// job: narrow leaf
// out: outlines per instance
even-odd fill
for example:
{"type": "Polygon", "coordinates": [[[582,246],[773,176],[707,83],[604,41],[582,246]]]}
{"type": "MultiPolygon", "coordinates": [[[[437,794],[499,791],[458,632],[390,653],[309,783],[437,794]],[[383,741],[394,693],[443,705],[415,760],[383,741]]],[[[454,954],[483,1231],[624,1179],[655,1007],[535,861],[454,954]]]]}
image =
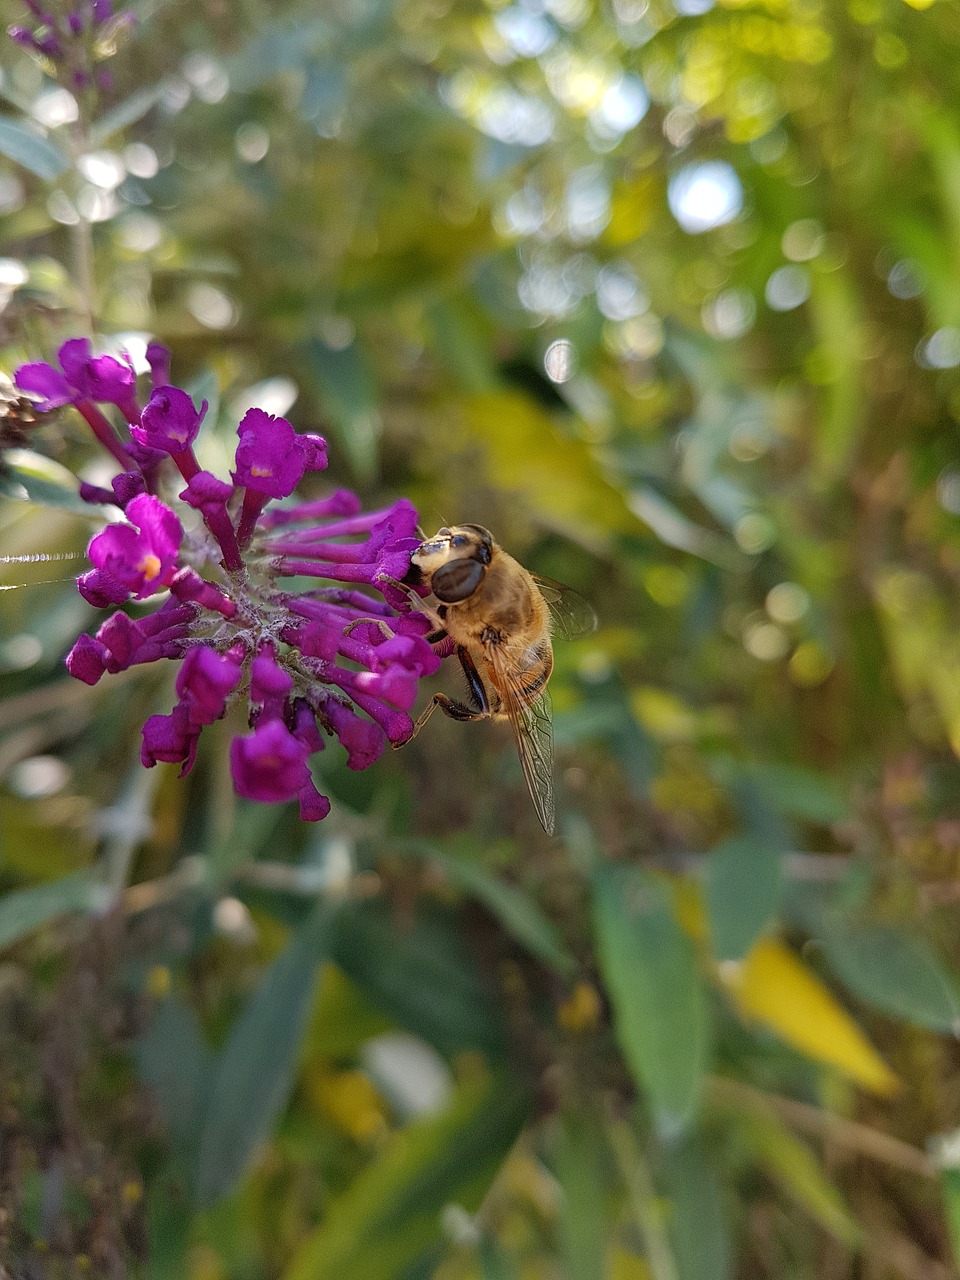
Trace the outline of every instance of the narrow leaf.
{"type": "Polygon", "coordinates": [[[56,507],[90,517],[93,509],[80,498],[78,484],[73,474],[54,460],[26,449],[11,449],[6,452],[0,479],[0,489],[10,497],[43,505],[56,507]]]}
{"type": "Polygon", "coordinates": [[[0,947],[10,946],[39,927],[67,913],[99,910],[106,906],[107,900],[103,886],[88,869],[50,883],[42,884],[8,893],[0,901],[0,947]]]}
{"type": "Polygon", "coordinates": [[[403,1027],[425,1039],[446,1056],[469,1048],[499,1054],[504,1046],[505,1034],[501,1016],[454,916],[441,911],[421,909],[412,927],[400,928],[381,904],[366,902],[341,913],[342,928],[337,929],[334,959],[377,1007],[403,1027]]]}
{"type": "Polygon", "coordinates": [[[956,983],[923,940],[891,926],[875,924],[831,929],[822,939],[825,954],[835,972],[850,991],[884,1011],[930,1029],[956,1035],[960,1022],[960,996],[956,983]]]}
{"type": "Polygon", "coordinates": [[[606,1280],[606,1180],[603,1156],[603,1138],[598,1118],[589,1112],[568,1111],[558,1122],[553,1151],[554,1170],[563,1194],[563,1203],[558,1218],[561,1254],[566,1280],[606,1280]]]}
{"type": "Polygon", "coordinates": [[[69,160],[59,148],[47,138],[39,135],[20,123],[8,117],[0,117],[0,153],[45,181],[52,181],[64,174],[69,167],[69,160]]]}
{"type": "Polygon", "coordinates": [[[670,1144],[663,1150],[659,1168],[660,1179],[670,1199],[669,1232],[680,1280],[727,1280],[732,1270],[733,1254],[727,1217],[720,1186],[702,1143],[692,1135],[679,1142],[670,1144]]]}
{"type": "Polygon", "coordinates": [[[393,1136],[382,1154],[331,1207],[322,1226],[308,1238],[285,1275],[283,1280],[342,1280],[346,1277],[361,1277],[365,1280],[398,1280],[441,1235],[440,1213],[452,1201],[471,1211],[475,1210],[523,1124],[529,1103],[526,1093],[504,1077],[464,1086],[453,1106],[442,1114],[412,1125],[393,1136]]]}
{"type": "Polygon", "coordinates": [[[742,963],[721,967],[721,978],[741,1013],[775,1032],[790,1045],[809,1057],[832,1067],[864,1087],[880,1094],[890,1094],[900,1083],[854,1021],[819,978],[783,944],[773,939],[761,939],[742,963]]]}
{"type": "Polygon", "coordinates": [[[557,929],[543,913],[534,899],[521,889],[493,875],[477,861],[448,855],[425,842],[410,842],[411,851],[422,853],[441,868],[457,886],[482,903],[499,919],[504,928],[536,956],[561,972],[571,972],[575,967],[575,961],[565,949],[557,929]]]}
{"type": "Polygon", "coordinates": [[[831,1182],[821,1164],[809,1147],[784,1127],[772,1110],[767,1115],[755,1110],[749,1114],[737,1113],[737,1134],[771,1176],[795,1202],[803,1208],[826,1230],[848,1247],[856,1247],[861,1241],[861,1231],[845,1204],[839,1189],[831,1182]]]}
{"type": "Polygon", "coordinates": [[[205,1094],[204,1083],[209,1077],[212,1055],[205,1042],[195,1015],[190,1007],[174,996],[169,996],[158,1003],[151,1024],[135,1046],[138,1070],[153,1094],[176,1146],[184,1149],[195,1143],[205,1094]]]}
{"type": "Polygon", "coordinates": [[[228,1192],[242,1174],[257,1145],[267,1137],[292,1088],[298,1048],[306,1026],[315,984],[316,968],[322,956],[328,926],[325,914],[309,918],[284,952],[269,967],[231,1031],[215,1065],[208,1103],[199,1139],[194,1188],[196,1203],[206,1207],[228,1192]]]}
{"type": "Polygon", "coordinates": [[[705,891],[714,954],[721,960],[742,959],[778,910],[783,895],[784,879],[781,852],[756,836],[748,835],[726,841],[713,850],[708,860],[705,891]]]}
{"type": "Polygon", "coordinates": [[[114,134],[141,119],[157,102],[161,91],[158,85],[136,91],[107,112],[94,123],[90,130],[90,144],[95,147],[101,145],[114,134]]]}
{"type": "Polygon", "coordinates": [[[678,924],[668,888],[663,882],[636,867],[603,868],[595,874],[593,906],[601,968],[610,994],[618,1040],[637,1083],[646,1090],[658,1130],[665,1136],[675,1135],[689,1123],[696,1106],[707,1054],[708,1016],[705,994],[699,977],[693,944],[678,924]]]}

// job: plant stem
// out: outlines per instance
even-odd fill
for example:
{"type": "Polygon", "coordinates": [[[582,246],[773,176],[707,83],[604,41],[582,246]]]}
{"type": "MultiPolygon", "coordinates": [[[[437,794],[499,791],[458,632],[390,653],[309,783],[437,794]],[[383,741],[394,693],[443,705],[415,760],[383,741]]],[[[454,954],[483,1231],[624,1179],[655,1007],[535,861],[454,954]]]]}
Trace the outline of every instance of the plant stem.
{"type": "Polygon", "coordinates": [[[679,1272],[657,1203],[653,1184],[649,1169],[641,1154],[632,1129],[627,1122],[611,1115],[608,1130],[610,1140],[639,1230],[643,1238],[652,1280],[679,1280],[679,1272]]]}

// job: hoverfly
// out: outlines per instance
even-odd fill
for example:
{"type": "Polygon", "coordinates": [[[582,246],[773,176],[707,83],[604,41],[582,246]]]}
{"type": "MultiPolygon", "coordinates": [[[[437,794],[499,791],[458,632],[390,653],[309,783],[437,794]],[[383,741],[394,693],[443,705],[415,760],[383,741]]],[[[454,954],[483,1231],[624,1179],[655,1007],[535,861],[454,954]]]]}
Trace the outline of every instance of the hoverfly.
{"type": "Polygon", "coordinates": [[[413,553],[407,583],[428,587],[439,604],[427,611],[439,628],[432,641],[452,644],[467,680],[470,704],[436,693],[414,726],[412,738],[439,706],[450,718],[465,721],[493,718],[509,720],[526,782],[541,824],[548,835],[553,833],[555,816],[551,704],[546,687],[553,667],[552,634],[570,639],[590,633],[596,626],[596,614],[584,598],[570,589],[529,572],[495,542],[488,530],[474,523],[442,528],[413,553]]]}

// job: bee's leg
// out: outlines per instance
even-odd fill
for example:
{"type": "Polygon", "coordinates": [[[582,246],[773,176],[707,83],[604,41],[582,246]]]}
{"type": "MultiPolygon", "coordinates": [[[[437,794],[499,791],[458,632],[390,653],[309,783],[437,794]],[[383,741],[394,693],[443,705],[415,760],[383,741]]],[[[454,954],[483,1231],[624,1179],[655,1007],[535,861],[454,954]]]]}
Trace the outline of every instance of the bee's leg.
{"type": "Polygon", "coordinates": [[[376,626],[383,636],[388,640],[394,638],[396,633],[390,628],[385,620],[380,618],[359,618],[351,621],[343,628],[343,635],[350,635],[354,629],[361,625],[372,623],[376,626]]]}
{"type": "Polygon", "coordinates": [[[457,650],[457,655],[467,681],[471,698],[478,710],[471,718],[485,718],[491,715],[491,711],[486,688],[473,660],[468,651],[461,646],[457,650]]]}
{"type": "Polygon", "coordinates": [[[456,720],[465,722],[486,718],[488,711],[470,707],[442,693],[434,695],[415,723],[409,736],[401,742],[392,743],[393,749],[398,749],[406,745],[417,735],[439,706],[447,716],[456,720]]]}
{"type": "Polygon", "coordinates": [[[466,722],[488,718],[491,714],[486,688],[474,663],[468,652],[462,647],[458,647],[457,654],[467,680],[470,696],[475,705],[471,707],[442,693],[435,694],[414,725],[409,737],[402,742],[393,744],[395,749],[404,746],[416,736],[439,706],[448,717],[462,722],[466,722]]]}

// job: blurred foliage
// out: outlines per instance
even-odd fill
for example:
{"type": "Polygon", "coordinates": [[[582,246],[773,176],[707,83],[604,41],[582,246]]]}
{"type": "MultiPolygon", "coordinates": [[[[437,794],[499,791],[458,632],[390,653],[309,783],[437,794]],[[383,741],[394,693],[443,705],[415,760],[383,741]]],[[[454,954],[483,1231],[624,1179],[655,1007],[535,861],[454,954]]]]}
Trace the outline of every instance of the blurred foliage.
{"type": "Polygon", "coordinates": [[[0,890],[0,1275],[208,1280],[814,1280],[956,1277],[960,1246],[960,941],[960,112],[960,9],[950,0],[351,0],[142,4],[137,26],[109,64],[115,82],[96,118],[71,122],[62,94],[21,49],[3,56],[0,127],[0,326],[6,371],[85,329],[81,232],[92,226],[96,331],[133,350],[151,333],[173,346],[175,375],[211,401],[205,464],[222,469],[239,408],[256,401],[331,439],[331,478],[374,499],[409,494],[429,531],[447,519],[480,521],[527,564],[586,593],[602,620],[595,636],[557,648],[553,690],[562,800],[558,839],[540,833],[510,743],[496,727],[440,723],[367,774],[350,774],[331,750],[321,764],[334,813],[316,829],[234,798],[214,727],[188,780],[139,768],[139,724],[170,701],[169,673],[126,673],[91,689],[66,677],[61,657],[93,616],[71,585],[93,525],[72,477],[99,475],[77,420],[0,424],[0,890]]]}

